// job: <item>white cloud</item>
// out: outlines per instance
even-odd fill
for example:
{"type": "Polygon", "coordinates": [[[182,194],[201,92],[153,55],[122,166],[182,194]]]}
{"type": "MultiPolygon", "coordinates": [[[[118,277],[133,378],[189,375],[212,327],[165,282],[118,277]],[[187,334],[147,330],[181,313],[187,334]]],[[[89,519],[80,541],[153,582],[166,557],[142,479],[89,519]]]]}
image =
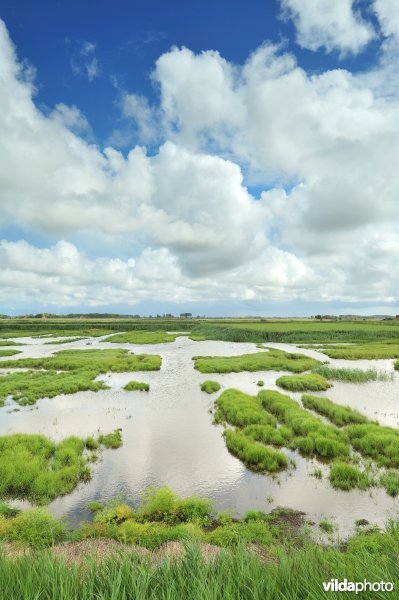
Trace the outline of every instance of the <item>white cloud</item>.
{"type": "Polygon", "coordinates": [[[372,40],[375,34],[371,25],[363,20],[360,14],[356,9],[354,0],[280,0],[285,17],[293,20],[297,33],[296,41],[300,46],[315,51],[323,47],[328,53],[336,50],[343,56],[349,53],[357,54],[372,40]]]}
{"type": "MultiPolygon", "coordinates": [[[[87,77],[88,81],[91,82],[100,75],[100,67],[99,62],[96,56],[96,44],[92,42],[84,40],[85,41],[79,41],[74,44],[75,49],[71,59],[71,66],[73,73],[77,76],[83,76],[87,77]]],[[[70,39],[66,41],[70,43],[70,39]]]]}
{"type": "Polygon", "coordinates": [[[374,10],[380,23],[381,29],[385,36],[399,36],[399,4],[397,0],[374,0],[374,10]]]}
{"type": "Polygon", "coordinates": [[[214,51],[197,55],[186,49],[173,49],[159,58],[153,76],[161,91],[161,106],[151,107],[143,97],[126,93],[122,106],[127,118],[134,118],[144,138],[150,139],[155,126],[161,128],[166,139],[150,156],[143,147],[134,147],[126,157],[112,146],[102,150],[81,138],[89,125],[77,108],[59,104],[48,117],[38,110],[33,101],[32,84],[24,79],[4,26],[0,21],[0,224],[48,233],[62,240],[50,248],[37,248],[26,242],[3,242],[0,247],[2,301],[10,301],[17,291],[57,305],[123,303],[162,298],[174,301],[219,300],[357,299],[383,302],[397,297],[398,202],[399,184],[396,173],[399,156],[399,98],[379,93],[386,83],[387,69],[355,76],[345,70],[334,70],[311,76],[298,66],[293,55],[267,44],[257,49],[243,66],[231,64],[214,51]],[[100,257],[91,259],[76,245],[67,241],[79,232],[96,236],[100,257]],[[263,183],[265,190],[256,201],[244,183],[243,172],[263,183]],[[124,238],[124,258],[116,258],[119,239],[124,238]],[[114,239],[112,258],[99,248],[111,248],[114,239]],[[275,182],[290,183],[286,192],[275,182]]]}

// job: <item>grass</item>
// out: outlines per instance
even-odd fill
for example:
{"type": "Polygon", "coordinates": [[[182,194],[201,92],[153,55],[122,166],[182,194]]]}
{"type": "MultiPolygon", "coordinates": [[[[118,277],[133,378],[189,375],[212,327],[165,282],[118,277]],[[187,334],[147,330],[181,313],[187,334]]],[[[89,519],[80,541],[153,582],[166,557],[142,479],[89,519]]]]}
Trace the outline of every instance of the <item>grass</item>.
{"type": "Polygon", "coordinates": [[[159,370],[161,363],[161,359],[158,355],[142,354],[134,354],[125,349],[108,349],[104,350],[92,349],[85,350],[66,350],[60,351],[49,357],[39,358],[28,358],[10,361],[6,361],[2,363],[3,367],[43,369],[47,370],[64,371],[72,371],[89,370],[100,374],[108,372],[123,372],[136,371],[159,370]]]}
{"type": "Polygon", "coordinates": [[[223,357],[193,357],[196,369],[203,373],[225,373],[247,371],[251,371],[270,370],[279,371],[283,370],[297,373],[311,369],[320,364],[317,360],[307,357],[303,354],[287,353],[280,350],[270,349],[269,351],[237,356],[223,357]]]}
{"type": "Polygon", "coordinates": [[[370,381],[382,380],[385,381],[391,379],[390,375],[384,372],[380,373],[374,368],[366,369],[368,370],[357,369],[337,368],[326,365],[322,365],[312,370],[312,373],[320,375],[327,379],[355,383],[364,383],[370,381]]]}
{"type": "Polygon", "coordinates": [[[380,466],[391,468],[399,468],[399,430],[373,423],[361,424],[352,425],[346,428],[352,445],[358,451],[365,456],[370,457],[380,466]]]}
{"type": "Polygon", "coordinates": [[[322,519],[319,523],[319,528],[324,532],[328,534],[330,534],[334,533],[335,529],[335,527],[333,523],[330,520],[326,519],[322,519]]]}
{"type": "Polygon", "coordinates": [[[127,391],[137,391],[135,390],[142,391],[149,391],[151,386],[147,383],[134,381],[130,381],[125,385],[123,389],[127,391]]]}
{"type": "Polygon", "coordinates": [[[9,340],[5,341],[4,340],[0,340],[0,347],[5,346],[23,346],[26,345],[22,343],[9,340]]]}
{"type": "Polygon", "coordinates": [[[266,390],[259,392],[258,396],[264,408],[271,413],[281,422],[293,431],[293,435],[290,447],[298,450],[306,456],[316,456],[326,459],[330,459],[349,456],[350,452],[347,434],[334,426],[325,424],[319,419],[300,407],[299,404],[287,396],[275,391],[266,390]]]}
{"type": "Polygon", "coordinates": [[[389,496],[396,497],[399,493],[399,471],[389,470],[380,476],[380,484],[384,487],[389,496]]]}
{"type": "Polygon", "coordinates": [[[277,423],[277,419],[262,409],[262,404],[259,398],[251,396],[235,389],[228,389],[222,393],[216,401],[216,406],[215,421],[219,423],[227,422],[231,425],[242,427],[252,424],[257,424],[270,425],[275,427],[277,423]]]}
{"type": "MultiPolygon", "coordinates": [[[[304,457],[315,457],[324,461],[334,461],[330,471],[330,483],[338,489],[349,490],[354,488],[365,489],[373,485],[380,485],[385,488],[388,494],[395,495],[399,492],[399,472],[394,469],[399,467],[399,431],[370,422],[365,416],[350,408],[337,405],[325,398],[308,395],[302,396],[302,403],[305,408],[288,396],[273,390],[262,390],[254,397],[232,388],[222,393],[216,401],[215,422],[235,427],[236,429],[227,429],[224,433],[228,450],[252,470],[271,473],[288,467],[287,457],[278,449],[285,448],[299,451],[304,457]],[[388,470],[375,479],[369,475],[370,465],[361,471],[354,463],[359,462],[352,450],[359,452],[363,458],[375,460],[374,470],[385,466],[388,470]],[[330,420],[331,424],[325,423],[308,410],[316,412],[330,420]]],[[[318,478],[322,478],[322,471],[316,468],[313,475],[318,478]]]]}
{"type": "Polygon", "coordinates": [[[205,380],[201,385],[201,390],[209,394],[215,393],[215,392],[219,391],[221,387],[219,383],[215,381],[211,380],[205,380]]]}
{"type": "Polygon", "coordinates": [[[30,371],[14,372],[0,377],[0,405],[4,404],[6,399],[9,395],[18,403],[22,405],[34,404],[39,398],[56,396],[60,394],[69,394],[88,390],[95,391],[108,388],[102,381],[94,381],[98,375],[108,372],[122,372],[160,370],[161,359],[158,355],[138,354],[132,354],[123,349],[100,350],[94,349],[88,350],[65,350],[56,353],[52,356],[43,358],[29,358],[5,361],[2,366],[8,368],[15,368],[19,367],[31,369],[30,371]]]}
{"type": "Polygon", "coordinates": [[[276,384],[284,389],[291,391],[324,391],[331,387],[331,385],[321,374],[310,374],[291,376],[281,376],[276,380],[276,384]]]}
{"type": "MultiPolygon", "coordinates": [[[[86,446],[85,441],[74,436],[68,438],[57,444],[43,435],[27,434],[14,434],[0,437],[0,497],[7,498],[26,499],[38,504],[45,504],[58,497],[72,492],[80,481],[86,481],[90,478],[89,457],[85,449],[92,449],[90,440],[86,446]]],[[[107,443],[108,436],[101,436],[98,442],[106,447],[110,447],[107,443]]]]}
{"type": "Polygon", "coordinates": [[[253,441],[243,433],[239,431],[235,431],[228,429],[224,433],[228,450],[235,456],[241,460],[250,469],[256,471],[272,473],[288,468],[288,459],[282,452],[268,447],[253,441]]]}
{"type": "MultiPolygon", "coordinates": [[[[4,350],[0,349],[0,357],[6,357],[15,355],[21,353],[21,351],[17,350],[11,350],[13,349],[8,350],[4,350]]],[[[0,364],[1,366],[1,362],[0,364]]]]}
{"type": "Polygon", "coordinates": [[[263,387],[264,385],[264,381],[262,380],[258,380],[256,384],[259,387],[263,387]]]}
{"type": "MultiPolygon", "coordinates": [[[[177,600],[183,598],[190,600],[250,600],[254,599],[271,600],[307,600],[311,598],[338,598],[343,592],[323,594],[322,581],[327,582],[333,577],[341,581],[376,581],[397,582],[399,569],[392,548],[384,547],[384,551],[376,555],[361,539],[360,549],[343,552],[336,549],[324,549],[313,544],[307,544],[302,548],[285,555],[281,552],[278,560],[261,561],[255,553],[242,547],[225,549],[213,560],[205,560],[197,544],[188,544],[186,555],[180,560],[161,559],[154,564],[147,558],[138,554],[109,557],[101,566],[98,560],[89,557],[83,572],[81,566],[69,566],[43,549],[32,557],[28,556],[16,559],[0,558],[0,576],[2,583],[1,600],[55,600],[106,600],[129,600],[133,599],[164,600],[177,600]]],[[[385,598],[385,592],[372,594],[377,598],[385,598]]],[[[387,541],[391,542],[391,536],[386,535],[387,541]]]]}
{"type": "Polygon", "coordinates": [[[122,435],[120,429],[116,429],[115,431],[109,434],[101,434],[99,437],[99,443],[103,445],[104,447],[109,448],[116,449],[122,446],[123,442],[122,441],[122,435]]]}
{"type": "Polygon", "coordinates": [[[170,334],[163,331],[129,331],[131,332],[122,333],[114,335],[104,340],[105,342],[118,343],[143,344],[155,344],[173,342],[179,334],[170,334]]]}
{"type": "Polygon", "coordinates": [[[375,485],[375,481],[365,472],[360,470],[354,466],[342,461],[335,461],[331,467],[329,478],[331,484],[334,488],[346,491],[357,488],[365,490],[374,485],[375,485]]]}
{"type": "Polygon", "coordinates": [[[357,344],[345,346],[336,345],[320,349],[321,352],[332,358],[351,360],[368,359],[366,360],[377,359],[382,359],[399,358],[399,341],[396,343],[377,343],[357,344]]]}
{"type": "MultiPolygon", "coordinates": [[[[182,598],[193,600],[251,600],[255,598],[270,600],[304,600],[327,597],[338,598],[339,594],[324,593],[322,583],[335,578],[339,580],[397,582],[399,577],[397,550],[399,543],[399,522],[391,521],[384,529],[356,533],[343,545],[321,545],[311,540],[303,527],[303,521],[292,511],[280,509],[265,513],[251,510],[243,519],[213,517],[211,502],[202,498],[178,498],[171,489],[151,490],[136,509],[114,501],[105,506],[96,506],[94,522],[82,524],[78,530],[68,531],[64,522],[53,518],[44,509],[34,509],[0,518],[0,537],[3,541],[20,543],[22,548],[29,547],[35,550],[15,556],[0,553],[0,600],[93,600],[129,600],[133,598],[175,600],[182,598]],[[126,544],[112,554],[77,556],[72,542],[91,538],[114,539],[126,544]],[[154,550],[169,541],[181,541],[186,551],[179,557],[154,550]],[[204,543],[216,545],[220,550],[210,559],[205,559],[202,553],[204,543]],[[131,544],[152,550],[151,554],[140,552],[127,552],[131,544]],[[65,562],[70,557],[78,561],[65,562]],[[64,554],[57,553],[63,547],[64,554]]],[[[322,530],[331,533],[332,523],[323,519],[319,525],[322,530]]],[[[385,598],[385,593],[373,593],[373,597],[385,598]]]]}
{"type": "Polygon", "coordinates": [[[366,416],[351,408],[346,406],[340,406],[327,399],[309,395],[304,395],[302,398],[302,403],[305,408],[313,411],[329,419],[333,423],[339,427],[340,427],[350,424],[368,423],[368,420],[366,416]]]}

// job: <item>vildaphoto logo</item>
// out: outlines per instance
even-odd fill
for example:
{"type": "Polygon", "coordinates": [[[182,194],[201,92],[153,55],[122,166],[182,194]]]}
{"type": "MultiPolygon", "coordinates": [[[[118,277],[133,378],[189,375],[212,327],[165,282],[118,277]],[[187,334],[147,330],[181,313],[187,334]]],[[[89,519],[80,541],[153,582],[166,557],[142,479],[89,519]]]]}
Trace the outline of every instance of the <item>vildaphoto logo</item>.
{"type": "Polygon", "coordinates": [[[378,591],[391,592],[394,588],[394,584],[391,582],[378,581],[380,582],[370,582],[365,579],[361,582],[348,581],[346,578],[341,581],[337,579],[332,579],[327,582],[323,582],[324,591],[329,592],[342,592],[346,591],[355,592],[355,594],[365,591],[380,592],[378,591]]]}

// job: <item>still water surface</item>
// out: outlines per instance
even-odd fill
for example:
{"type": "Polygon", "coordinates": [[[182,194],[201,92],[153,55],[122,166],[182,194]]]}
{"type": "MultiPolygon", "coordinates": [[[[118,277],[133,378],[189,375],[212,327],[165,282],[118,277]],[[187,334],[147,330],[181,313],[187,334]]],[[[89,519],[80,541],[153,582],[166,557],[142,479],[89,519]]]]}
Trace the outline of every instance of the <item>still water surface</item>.
{"type": "MultiPolygon", "coordinates": [[[[229,510],[238,516],[250,509],[269,510],[280,505],[304,511],[316,522],[325,517],[333,517],[342,536],[350,533],[356,519],[363,518],[380,525],[399,512],[399,501],[391,498],[382,490],[341,492],[333,490],[327,480],[328,469],[316,461],[309,461],[292,452],[298,468],[290,474],[284,473],[275,478],[253,473],[227,451],[222,435],[223,427],[213,425],[211,412],[216,394],[210,396],[200,391],[200,383],[209,378],[219,381],[223,389],[233,387],[254,395],[260,390],[256,383],[261,378],[265,383],[264,389],[278,389],[274,380],[284,373],[266,372],[203,375],[193,368],[192,355],[236,355],[260,351],[254,344],[211,341],[193,342],[186,337],[178,337],[174,343],[154,345],[112,344],[100,338],[90,340],[91,348],[126,348],[137,353],[154,353],[162,355],[162,369],[156,372],[110,374],[101,376],[111,389],[97,392],[83,392],[38,401],[37,405],[12,412],[13,402],[0,409],[0,435],[18,432],[45,434],[57,441],[70,435],[86,437],[100,431],[106,433],[120,427],[123,431],[123,445],[120,449],[103,451],[100,460],[93,465],[93,476],[89,483],[82,484],[71,494],[53,502],[49,508],[56,516],[66,514],[71,525],[90,517],[85,504],[94,499],[107,500],[121,493],[136,502],[148,486],[169,486],[182,495],[198,494],[211,498],[217,510],[229,510]],[[150,383],[150,392],[124,392],[122,387],[132,379],[150,383]],[[323,469],[325,475],[321,482],[310,475],[316,466],[323,469]]],[[[373,367],[393,374],[393,380],[356,384],[335,383],[328,392],[317,394],[327,396],[336,403],[352,406],[383,424],[399,427],[399,373],[393,373],[393,360],[365,361],[347,361],[328,359],[332,365],[366,368],[373,367]]],[[[26,338],[28,345],[19,347],[24,352],[16,357],[42,357],[63,349],[74,348],[88,349],[87,340],[57,346],[47,345],[43,341],[26,338]]],[[[325,361],[328,357],[312,350],[299,349],[289,344],[269,344],[284,350],[301,352],[325,361]]],[[[300,394],[291,394],[295,398],[300,399],[300,394]]]]}

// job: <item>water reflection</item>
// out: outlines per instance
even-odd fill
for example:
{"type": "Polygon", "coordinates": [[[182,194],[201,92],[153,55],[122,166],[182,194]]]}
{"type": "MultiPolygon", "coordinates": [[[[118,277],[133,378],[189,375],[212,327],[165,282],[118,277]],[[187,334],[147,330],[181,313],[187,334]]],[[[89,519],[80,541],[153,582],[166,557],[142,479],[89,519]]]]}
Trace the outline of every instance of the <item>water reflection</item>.
{"type": "MultiPolygon", "coordinates": [[[[356,519],[363,518],[382,525],[399,504],[379,489],[368,492],[353,491],[348,493],[333,490],[324,477],[321,482],[310,475],[318,462],[307,461],[296,455],[297,469],[291,474],[284,473],[275,478],[252,473],[227,451],[222,434],[223,428],[213,425],[211,411],[214,397],[200,391],[200,383],[209,377],[193,370],[192,355],[235,355],[259,351],[254,344],[219,342],[192,342],[186,337],[179,337],[174,343],[155,345],[110,344],[99,339],[93,340],[91,347],[111,348],[124,347],[139,352],[159,353],[163,360],[161,372],[109,374],[101,377],[111,389],[98,392],[86,392],[40,400],[35,407],[21,408],[20,412],[10,412],[10,405],[0,409],[0,433],[27,432],[43,433],[57,440],[70,435],[86,436],[122,427],[124,444],[122,448],[103,452],[100,461],[94,465],[92,481],[81,485],[71,494],[52,503],[50,507],[55,515],[67,514],[72,524],[88,517],[85,504],[92,499],[108,499],[121,493],[135,499],[150,485],[168,485],[183,495],[196,493],[212,498],[218,510],[231,510],[237,515],[251,509],[269,510],[276,506],[287,506],[304,511],[313,519],[334,515],[343,535],[351,529],[356,519]],[[147,382],[151,387],[149,392],[124,392],[121,388],[132,379],[147,382]]],[[[335,402],[352,406],[385,424],[398,426],[399,392],[396,376],[393,381],[373,382],[361,385],[337,383],[325,394],[335,402]]],[[[276,389],[275,380],[282,372],[214,374],[211,378],[219,381],[223,389],[234,387],[251,394],[258,394],[257,380],[264,380],[265,388],[276,389]]],[[[86,340],[58,346],[44,344],[44,340],[25,340],[31,344],[20,348],[25,356],[46,356],[60,349],[86,348],[86,340]]],[[[392,371],[394,361],[356,361],[349,366],[368,367],[377,363],[377,368],[392,371]]],[[[297,349],[294,345],[272,344],[281,349],[298,351],[326,360],[325,356],[312,350],[297,349]]],[[[331,364],[343,364],[331,359],[331,364]]]]}

